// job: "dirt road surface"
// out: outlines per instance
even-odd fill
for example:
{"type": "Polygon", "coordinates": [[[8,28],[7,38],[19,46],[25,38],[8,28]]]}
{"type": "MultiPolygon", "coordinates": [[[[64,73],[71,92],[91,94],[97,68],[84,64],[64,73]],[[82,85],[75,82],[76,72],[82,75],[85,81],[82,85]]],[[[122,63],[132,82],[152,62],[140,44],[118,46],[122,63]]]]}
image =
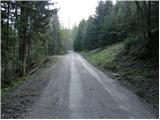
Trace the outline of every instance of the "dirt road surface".
{"type": "Polygon", "coordinates": [[[60,60],[56,64],[51,67],[47,76],[42,75],[43,80],[49,81],[48,82],[43,89],[39,97],[28,111],[28,112],[22,115],[21,118],[49,118],[72,118],[76,119],[81,118],[111,118],[129,118],[127,119],[134,118],[155,118],[149,107],[144,104],[133,92],[121,86],[114,80],[110,78],[105,74],[91,65],[81,56],[77,53],[69,51],[70,53],[66,55],[60,57],[60,60]]]}

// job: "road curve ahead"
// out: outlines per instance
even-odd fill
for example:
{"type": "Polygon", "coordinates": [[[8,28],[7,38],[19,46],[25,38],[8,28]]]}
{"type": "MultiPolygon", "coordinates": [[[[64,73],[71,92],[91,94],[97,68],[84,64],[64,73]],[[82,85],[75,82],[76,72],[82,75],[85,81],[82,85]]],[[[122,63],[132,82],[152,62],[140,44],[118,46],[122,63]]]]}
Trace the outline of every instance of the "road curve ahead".
{"type": "Polygon", "coordinates": [[[151,113],[149,108],[142,103],[135,94],[128,90],[122,87],[114,80],[110,78],[102,72],[91,65],[82,57],[78,54],[74,52],[71,52],[68,54],[60,57],[60,59],[58,63],[52,67],[52,71],[49,75],[46,80],[49,80],[49,84],[44,89],[38,101],[34,103],[30,111],[24,115],[24,118],[53,118],[65,118],[67,119],[72,118],[76,119],[81,118],[81,119],[88,118],[92,119],[97,118],[113,118],[117,119],[124,118],[122,119],[129,118],[127,119],[134,118],[155,118],[153,114],[151,113]]]}

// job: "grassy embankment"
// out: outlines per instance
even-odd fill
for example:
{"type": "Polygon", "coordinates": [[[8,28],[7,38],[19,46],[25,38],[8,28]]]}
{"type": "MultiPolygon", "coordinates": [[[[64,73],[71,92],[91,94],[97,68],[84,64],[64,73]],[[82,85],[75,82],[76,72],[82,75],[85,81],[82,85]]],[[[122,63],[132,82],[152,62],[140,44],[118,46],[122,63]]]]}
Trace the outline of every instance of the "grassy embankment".
{"type": "Polygon", "coordinates": [[[97,67],[105,72],[109,73],[111,73],[107,71],[110,71],[116,74],[109,74],[112,76],[111,77],[115,78],[126,87],[130,88],[130,89],[134,90],[135,93],[142,98],[144,98],[147,102],[151,103],[158,111],[158,103],[159,99],[158,94],[158,87],[159,89],[158,82],[158,66],[154,64],[154,59],[148,60],[144,60],[137,59],[128,54],[124,54],[125,52],[124,42],[122,42],[120,43],[114,44],[110,46],[106,46],[105,48],[101,48],[90,51],[85,51],[81,53],[90,63],[97,67]]]}

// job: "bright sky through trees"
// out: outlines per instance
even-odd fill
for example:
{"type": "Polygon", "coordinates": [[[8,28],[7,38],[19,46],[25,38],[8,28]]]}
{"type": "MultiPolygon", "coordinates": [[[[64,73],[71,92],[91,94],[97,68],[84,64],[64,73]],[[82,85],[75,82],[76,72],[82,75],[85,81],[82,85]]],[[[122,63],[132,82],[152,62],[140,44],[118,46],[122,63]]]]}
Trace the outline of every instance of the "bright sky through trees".
{"type": "MultiPolygon", "coordinates": [[[[58,2],[56,6],[61,9],[60,10],[58,13],[60,21],[63,26],[67,28],[72,28],[74,24],[79,24],[80,20],[84,19],[88,19],[89,16],[94,14],[95,10],[96,7],[99,0],[51,0],[54,2],[58,2]]],[[[116,0],[112,0],[114,4],[116,0]]]]}

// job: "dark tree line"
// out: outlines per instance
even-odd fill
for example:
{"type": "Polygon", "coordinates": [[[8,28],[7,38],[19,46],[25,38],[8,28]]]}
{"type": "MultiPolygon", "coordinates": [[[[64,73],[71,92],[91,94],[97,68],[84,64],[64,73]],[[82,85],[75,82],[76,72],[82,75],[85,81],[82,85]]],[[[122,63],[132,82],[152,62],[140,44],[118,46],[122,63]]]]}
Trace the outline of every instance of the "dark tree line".
{"type": "Polygon", "coordinates": [[[111,1],[100,1],[97,7],[96,8],[96,12],[94,16],[90,16],[87,21],[83,20],[79,23],[77,35],[75,38],[74,44],[74,48],[76,51],[85,50],[89,50],[108,45],[121,41],[125,40],[126,42],[126,47],[129,52],[130,47],[132,46],[136,48],[135,46],[139,46],[139,51],[141,54],[141,56],[149,56],[149,57],[153,56],[158,55],[158,44],[159,22],[159,2],[157,1],[118,1],[114,6],[111,1]]]}
{"type": "Polygon", "coordinates": [[[1,1],[1,56],[2,58],[1,63],[2,87],[8,84],[13,80],[17,79],[17,78],[25,76],[40,63],[44,60],[45,57],[49,55],[58,54],[58,46],[60,46],[59,33],[59,22],[57,14],[58,10],[57,8],[51,9],[49,9],[49,6],[54,6],[54,3],[50,3],[47,1],[1,1]]]}

